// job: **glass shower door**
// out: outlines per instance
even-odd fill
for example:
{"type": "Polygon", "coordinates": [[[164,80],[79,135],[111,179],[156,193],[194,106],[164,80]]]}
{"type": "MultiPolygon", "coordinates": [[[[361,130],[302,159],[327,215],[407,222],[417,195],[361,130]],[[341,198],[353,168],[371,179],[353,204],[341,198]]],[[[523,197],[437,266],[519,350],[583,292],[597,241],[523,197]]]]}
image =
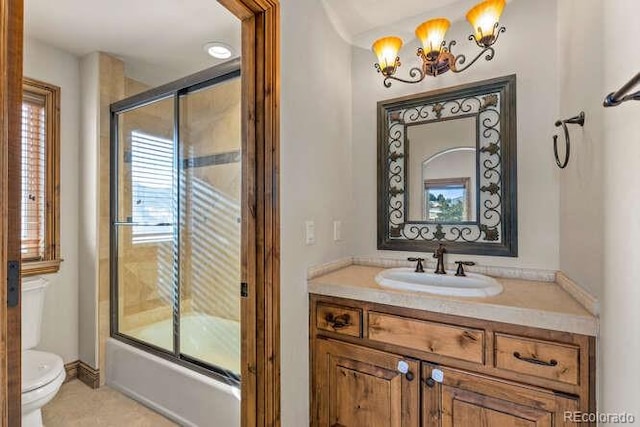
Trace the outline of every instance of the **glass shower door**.
{"type": "Polygon", "coordinates": [[[241,96],[240,78],[235,78],[203,89],[187,92],[180,96],[179,106],[180,114],[181,179],[180,198],[181,214],[180,229],[180,351],[183,356],[196,362],[214,366],[239,379],[240,371],[240,306],[241,190],[242,177],[241,162],[241,96]]]}
{"type": "Polygon", "coordinates": [[[175,301],[174,285],[178,274],[174,258],[177,250],[176,209],[176,150],[173,125],[174,109],[173,97],[169,97],[119,114],[117,118],[117,135],[116,172],[115,203],[116,214],[112,229],[112,244],[117,245],[112,255],[117,255],[117,325],[120,332],[130,337],[167,351],[173,351],[173,321],[175,301]]]}
{"type": "Polygon", "coordinates": [[[241,87],[238,70],[211,79],[172,89],[158,100],[158,91],[150,91],[149,100],[140,95],[119,102],[112,115],[111,266],[111,335],[132,345],[239,386],[241,357],[241,303],[240,299],[241,263],[241,87]]]}

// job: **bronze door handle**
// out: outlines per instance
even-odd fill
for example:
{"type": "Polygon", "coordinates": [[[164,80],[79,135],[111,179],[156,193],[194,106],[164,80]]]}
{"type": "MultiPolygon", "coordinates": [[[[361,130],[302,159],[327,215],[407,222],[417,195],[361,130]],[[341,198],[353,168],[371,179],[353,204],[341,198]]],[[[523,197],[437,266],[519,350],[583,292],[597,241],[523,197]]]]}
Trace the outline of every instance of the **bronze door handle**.
{"type": "Polygon", "coordinates": [[[335,330],[340,329],[351,326],[350,319],[350,315],[346,313],[341,315],[335,316],[331,313],[328,313],[325,318],[328,324],[335,330]]]}
{"type": "Polygon", "coordinates": [[[542,366],[553,367],[558,365],[558,364],[557,360],[553,359],[552,359],[548,362],[544,361],[534,358],[530,358],[522,356],[519,352],[515,352],[514,351],[513,356],[519,360],[529,363],[538,365],[542,366]]]}

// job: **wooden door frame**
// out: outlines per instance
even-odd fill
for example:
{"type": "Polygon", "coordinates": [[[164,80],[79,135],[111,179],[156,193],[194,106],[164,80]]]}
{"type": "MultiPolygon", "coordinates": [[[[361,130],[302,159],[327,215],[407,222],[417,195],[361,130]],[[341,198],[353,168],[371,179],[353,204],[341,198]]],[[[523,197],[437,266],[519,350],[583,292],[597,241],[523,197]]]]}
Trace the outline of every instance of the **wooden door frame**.
{"type": "MultiPolygon", "coordinates": [[[[243,223],[243,280],[248,286],[248,296],[242,301],[243,340],[247,355],[243,356],[242,377],[242,427],[280,426],[280,230],[279,203],[279,123],[280,57],[280,14],[278,0],[217,0],[242,21],[243,125],[243,210],[246,214],[243,223]]],[[[20,110],[22,90],[23,0],[0,0],[0,125],[0,255],[0,283],[6,283],[6,260],[19,258],[20,201],[18,197],[7,198],[7,194],[18,194],[20,187],[20,110]]],[[[0,402],[2,412],[0,426],[19,426],[21,410],[21,379],[20,306],[10,309],[2,302],[0,310],[0,402]]],[[[6,301],[6,286],[0,286],[0,301],[6,301]]]]}
{"type": "Polygon", "coordinates": [[[21,426],[21,305],[7,308],[7,260],[20,260],[20,200],[21,176],[20,172],[21,154],[21,128],[23,24],[23,0],[0,0],[0,156],[0,327],[0,384],[1,426],[21,426]]]}
{"type": "Polygon", "coordinates": [[[241,371],[242,379],[242,427],[280,427],[280,228],[279,205],[279,148],[280,34],[280,13],[278,0],[217,0],[242,21],[242,100],[243,168],[242,281],[247,284],[248,292],[242,303],[242,326],[243,360],[241,371]]]}

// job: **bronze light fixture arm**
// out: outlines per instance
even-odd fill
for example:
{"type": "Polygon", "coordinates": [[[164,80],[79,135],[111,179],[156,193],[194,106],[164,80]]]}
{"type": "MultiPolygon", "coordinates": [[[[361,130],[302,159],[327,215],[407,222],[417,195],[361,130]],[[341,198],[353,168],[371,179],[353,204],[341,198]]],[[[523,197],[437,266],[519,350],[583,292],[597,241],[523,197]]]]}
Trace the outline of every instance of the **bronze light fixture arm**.
{"type": "MultiPolygon", "coordinates": [[[[470,67],[482,57],[486,52],[485,61],[491,61],[495,55],[495,51],[493,47],[486,47],[476,55],[469,63],[462,67],[458,69],[458,65],[463,65],[466,61],[466,55],[462,54],[455,56],[455,59],[451,67],[451,71],[455,73],[459,73],[464,71],[470,67]]],[[[455,44],[454,40],[451,45],[455,44]]]]}
{"type": "MultiPolygon", "coordinates": [[[[455,60],[451,67],[451,71],[455,73],[459,73],[464,71],[473,65],[479,59],[486,54],[485,59],[487,61],[491,61],[495,55],[495,51],[492,46],[497,42],[500,34],[506,32],[506,27],[503,26],[498,28],[499,23],[494,24],[494,30],[492,36],[484,36],[480,39],[488,41],[482,44],[473,34],[468,37],[468,40],[473,41],[482,49],[469,63],[461,68],[458,68],[458,65],[462,65],[466,63],[466,56],[462,54],[455,56],[455,60]]],[[[449,43],[448,51],[451,52],[452,48],[457,42],[454,40],[449,43]]]]}
{"type": "Polygon", "coordinates": [[[406,79],[401,78],[394,75],[386,75],[383,81],[383,83],[386,88],[390,88],[392,85],[392,80],[398,81],[400,82],[412,84],[422,82],[426,76],[426,73],[421,68],[417,67],[410,68],[409,75],[412,80],[406,79]]]}
{"type": "Polygon", "coordinates": [[[494,29],[491,34],[492,35],[485,36],[480,28],[478,30],[482,36],[479,41],[473,34],[468,37],[468,40],[474,41],[479,48],[486,48],[491,46],[496,43],[498,39],[500,34],[506,32],[506,26],[499,27],[499,22],[494,23],[494,29]]]}

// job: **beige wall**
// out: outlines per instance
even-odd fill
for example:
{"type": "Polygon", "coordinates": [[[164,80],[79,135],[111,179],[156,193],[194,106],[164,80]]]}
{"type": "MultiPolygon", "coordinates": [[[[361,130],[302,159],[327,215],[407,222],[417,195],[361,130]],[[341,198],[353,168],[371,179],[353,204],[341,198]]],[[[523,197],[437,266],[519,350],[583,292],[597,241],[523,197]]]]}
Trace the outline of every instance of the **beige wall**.
{"type": "Polygon", "coordinates": [[[335,32],[328,20],[320,2],[316,0],[282,0],[281,147],[281,305],[282,426],[293,427],[309,425],[308,298],[306,283],[307,267],[353,254],[347,243],[351,239],[353,223],[360,220],[351,215],[353,194],[351,184],[351,117],[350,48],[335,32]],[[317,244],[309,246],[304,244],[304,220],[315,220],[317,244]],[[343,242],[333,242],[333,220],[343,220],[343,242]]]}
{"type": "Polygon", "coordinates": [[[31,39],[26,36],[24,47],[24,76],[36,79],[61,87],[60,119],[61,123],[60,158],[60,212],[61,256],[63,260],[58,273],[45,275],[50,284],[47,290],[42,323],[42,336],[39,348],[58,354],[67,363],[78,359],[78,292],[79,288],[78,273],[78,205],[79,201],[78,190],[79,172],[80,122],[80,67],[78,58],[72,55],[37,40],[31,39]]]}
{"type": "MultiPolygon", "coordinates": [[[[604,67],[593,62],[593,51],[604,51],[602,32],[593,28],[603,28],[602,0],[568,0],[558,2],[558,44],[559,72],[558,86],[559,100],[559,117],[569,118],[585,110],[586,122],[584,129],[572,125],[570,130],[572,146],[571,157],[568,167],[560,172],[560,269],[594,295],[601,297],[604,280],[604,205],[602,201],[604,194],[603,170],[605,145],[603,141],[603,116],[605,111],[602,107],[604,67]]],[[[562,131],[558,128],[560,148],[565,143],[562,131]]]]}
{"type": "MultiPolygon", "coordinates": [[[[480,60],[471,68],[462,74],[449,73],[435,78],[428,78],[418,86],[395,83],[389,90],[383,86],[381,76],[373,70],[374,56],[370,50],[354,47],[352,57],[353,111],[353,191],[356,209],[353,214],[358,220],[353,225],[353,239],[354,253],[358,255],[381,255],[402,258],[409,256],[406,252],[377,251],[376,234],[377,215],[376,174],[376,101],[517,73],[518,199],[518,229],[519,258],[476,256],[465,257],[484,265],[516,266],[549,269],[558,269],[559,239],[559,190],[558,175],[550,146],[554,122],[557,118],[558,93],[556,84],[557,62],[555,53],[556,37],[556,0],[524,1],[509,2],[501,20],[509,28],[496,44],[496,56],[491,62],[480,60]],[[533,54],[542,48],[544,55],[533,54]]],[[[471,28],[466,21],[454,22],[446,38],[460,41],[456,48],[457,53],[474,54],[478,48],[466,40],[471,28]]],[[[399,73],[406,77],[409,67],[418,63],[413,52],[418,45],[415,40],[406,44],[400,54],[404,61],[399,73]]]]}
{"type": "Polygon", "coordinates": [[[80,198],[79,213],[79,230],[78,237],[79,265],[78,274],[80,283],[78,295],[79,303],[78,318],[79,322],[79,359],[95,368],[98,364],[98,259],[97,255],[98,245],[98,178],[97,174],[99,158],[98,154],[99,144],[98,134],[99,130],[99,53],[94,53],[81,58],[81,82],[82,108],[80,129],[82,142],[79,151],[80,177],[78,184],[80,198]]]}
{"type": "MultiPolygon", "coordinates": [[[[624,411],[635,413],[636,423],[640,422],[640,366],[637,361],[640,350],[640,263],[640,219],[638,215],[640,207],[640,102],[636,101],[604,111],[604,240],[605,259],[601,337],[602,341],[601,350],[602,364],[600,409],[604,411],[624,411]]],[[[637,18],[640,14],[640,3],[636,0],[602,1],[604,12],[604,47],[617,53],[604,60],[604,86],[602,95],[618,89],[634,75],[640,71],[640,57],[637,44],[640,34],[637,18]]]]}
{"type": "MultiPolygon", "coordinates": [[[[585,110],[586,122],[583,129],[572,125],[570,131],[572,142],[570,164],[560,174],[560,269],[589,292],[602,299],[604,287],[604,247],[604,161],[605,143],[603,131],[603,119],[605,111],[601,104],[604,93],[604,65],[593,63],[593,51],[605,49],[602,34],[598,29],[603,28],[603,0],[569,0],[558,2],[558,48],[559,68],[558,72],[559,116],[565,118],[571,117],[585,110]]],[[[600,389],[603,367],[600,348],[603,340],[598,340],[598,375],[597,382],[600,389]]],[[[564,136],[558,128],[560,145],[564,143],[564,136]]]]}

